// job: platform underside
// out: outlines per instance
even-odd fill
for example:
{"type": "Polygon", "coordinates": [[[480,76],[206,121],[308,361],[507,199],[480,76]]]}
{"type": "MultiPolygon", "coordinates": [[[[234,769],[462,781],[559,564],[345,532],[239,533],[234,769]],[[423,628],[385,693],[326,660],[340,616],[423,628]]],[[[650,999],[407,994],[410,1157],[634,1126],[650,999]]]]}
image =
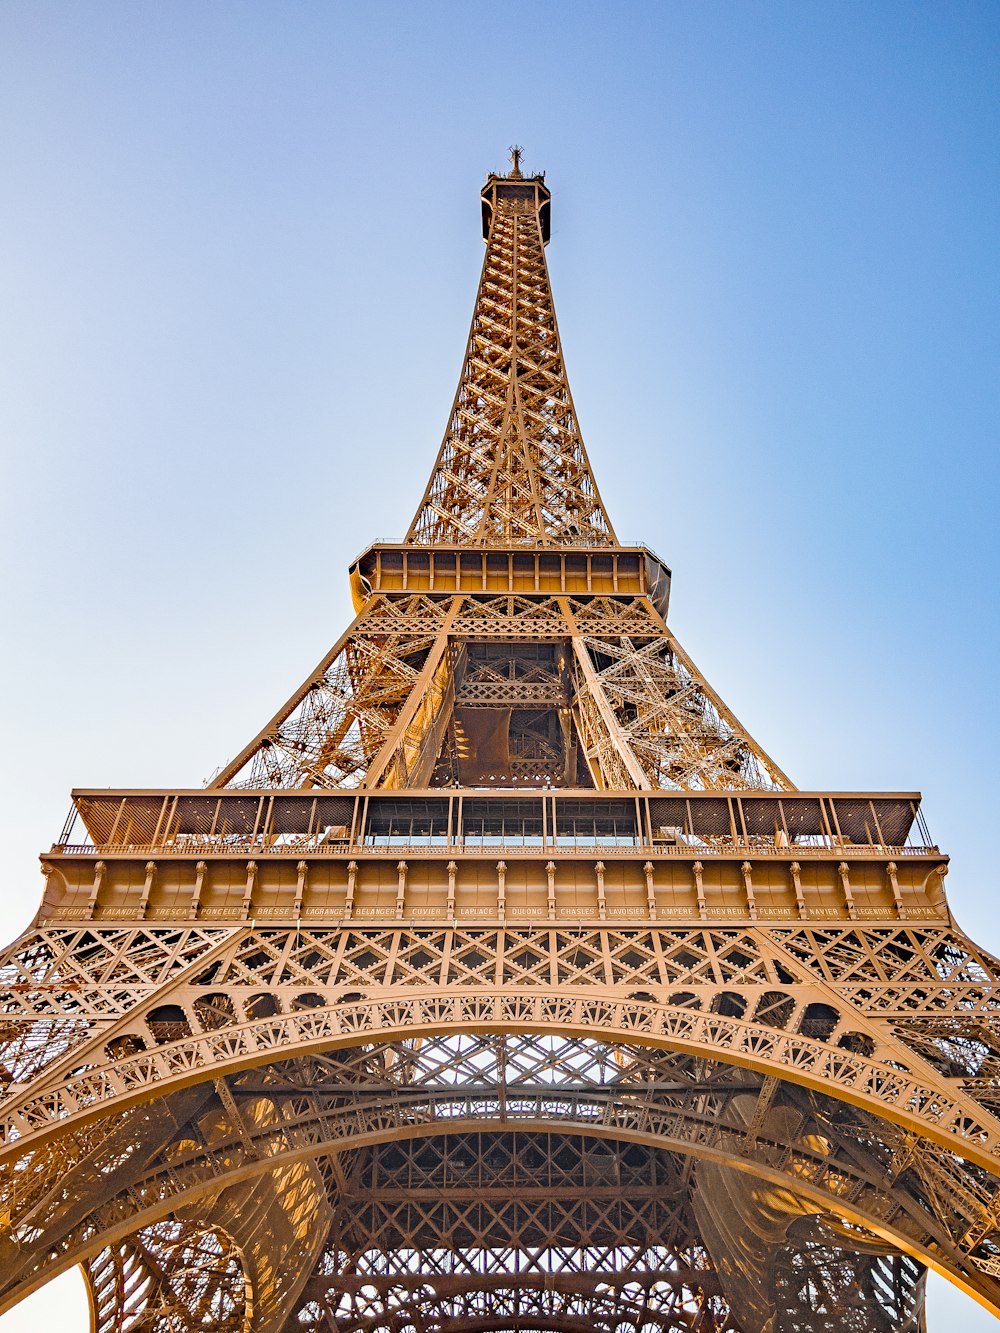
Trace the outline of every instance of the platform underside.
{"type": "Polygon", "coordinates": [[[256,1328],[351,1333],[495,1330],[718,1331],[921,1330],[923,1326],[923,1266],[875,1234],[845,1220],[784,1181],[759,1170],[791,1138],[800,1171],[821,1161],[860,1197],[877,1176],[881,1157],[865,1118],[820,1096],[768,1087],[760,1077],[712,1062],[587,1041],[493,1036],[404,1042],[276,1063],[208,1089],[178,1112],[189,1120],[164,1154],[181,1174],[190,1173],[197,1142],[212,1141],[216,1169],[241,1154],[233,1118],[260,1144],[286,1144],[285,1161],[206,1195],[88,1261],[100,1333],[124,1333],[131,1314],[160,1312],[147,1327],[170,1333],[211,1325],[228,1333],[243,1329],[251,1300],[256,1328]],[[636,1133],[627,1113],[640,1106],[677,1121],[670,1145],[636,1133]],[[322,1146],[323,1125],[354,1115],[356,1141],[322,1146]],[[290,1138],[301,1144],[309,1132],[311,1151],[287,1152],[290,1138]],[[166,1312],[182,1291],[188,1313],[166,1312]]]}

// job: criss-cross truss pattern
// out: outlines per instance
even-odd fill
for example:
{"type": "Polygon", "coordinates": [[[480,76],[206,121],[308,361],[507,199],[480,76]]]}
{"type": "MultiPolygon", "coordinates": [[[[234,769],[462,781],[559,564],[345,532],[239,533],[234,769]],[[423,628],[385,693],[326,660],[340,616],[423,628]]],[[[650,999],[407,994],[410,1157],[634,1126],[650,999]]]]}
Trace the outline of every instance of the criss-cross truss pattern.
{"type": "Polygon", "coordinates": [[[428,486],[406,540],[427,545],[472,544],[497,545],[572,543],[593,547],[616,540],[593,476],[576,419],[565,368],[544,252],[549,193],[539,176],[523,183],[492,177],[484,194],[487,247],[464,365],[449,424],[428,486]]]}
{"type": "Polygon", "coordinates": [[[96,1327],[102,1333],[122,1333],[144,1325],[161,1333],[186,1333],[198,1329],[211,1329],[218,1333],[243,1333],[249,1312],[247,1284],[241,1258],[228,1235],[208,1228],[185,1226],[176,1220],[152,1224],[112,1249],[105,1250],[88,1263],[96,1327]]]}
{"type": "Polygon", "coordinates": [[[729,710],[666,626],[670,572],[648,548],[619,544],[601,503],[573,412],[546,269],[550,192],[514,152],[513,170],[481,191],[486,255],[461,382],[436,467],[405,542],[371,546],[350,569],[356,620],[269,722],[205,789],[75,791],[73,815],[41,863],[46,882],[37,919],[0,959],[0,1313],[71,1264],[83,1267],[96,1333],[877,1333],[925,1333],[924,1274],[933,1266],[1000,1316],[1000,964],[956,928],[943,889],[948,860],[930,838],[916,793],[799,792],[729,710]]]}
{"type": "Polygon", "coordinates": [[[549,596],[479,594],[437,595],[422,592],[403,596],[375,595],[364,605],[352,628],[259,735],[214,780],[212,785],[266,789],[284,787],[422,787],[471,782],[475,785],[719,790],[792,787],[788,779],[719,698],[668,630],[649,595],[549,596]],[[504,673],[495,668],[490,688],[473,692],[469,668],[490,644],[506,648],[504,673]],[[557,688],[526,690],[524,672],[541,669],[560,682],[557,688]],[[548,668],[539,668],[534,644],[549,642],[548,668]],[[471,708],[486,725],[476,727],[471,708]]]}

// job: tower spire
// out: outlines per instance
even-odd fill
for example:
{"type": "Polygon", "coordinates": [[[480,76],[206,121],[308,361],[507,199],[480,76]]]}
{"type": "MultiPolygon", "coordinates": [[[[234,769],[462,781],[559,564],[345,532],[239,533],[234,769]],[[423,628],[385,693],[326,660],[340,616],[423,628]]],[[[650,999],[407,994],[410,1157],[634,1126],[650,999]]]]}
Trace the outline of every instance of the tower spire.
{"type": "Polygon", "coordinates": [[[615,544],[617,538],[598,491],[578,425],[565,366],[544,252],[549,236],[551,195],[541,174],[525,178],[520,167],[522,148],[511,147],[512,171],[509,176],[490,175],[482,192],[484,238],[487,246],[459,388],[432,476],[407,535],[407,542],[487,545],[534,544],[615,544]]]}

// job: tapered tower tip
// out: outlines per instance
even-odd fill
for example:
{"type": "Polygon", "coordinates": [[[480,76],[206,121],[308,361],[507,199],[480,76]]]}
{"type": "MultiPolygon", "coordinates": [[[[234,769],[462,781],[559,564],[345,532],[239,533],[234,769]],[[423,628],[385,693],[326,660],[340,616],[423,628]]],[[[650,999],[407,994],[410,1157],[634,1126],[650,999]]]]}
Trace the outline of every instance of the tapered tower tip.
{"type": "Polygon", "coordinates": [[[546,173],[540,172],[526,176],[522,170],[523,148],[516,143],[509,148],[511,168],[507,174],[492,172],[488,173],[485,187],[481,190],[484,240],[488,239],[496,203],[503,199],[517,199],[526,204],[532,201],[538,212],[543,242],[547,244],[550,238],[550,192],[544,183],[546,173]]]}

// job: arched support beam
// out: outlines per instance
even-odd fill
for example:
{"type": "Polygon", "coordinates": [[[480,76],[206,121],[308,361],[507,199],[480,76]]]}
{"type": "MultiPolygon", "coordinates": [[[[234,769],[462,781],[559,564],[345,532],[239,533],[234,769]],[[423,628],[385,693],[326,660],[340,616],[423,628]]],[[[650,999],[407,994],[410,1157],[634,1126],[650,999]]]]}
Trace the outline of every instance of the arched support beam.
{"type": "MultiPolygon", "coordinates": [[[[589,1138],[639,1144],[731,1168],[795,1194],[820,1214],[841,1219],[939,1271],[995,1312],[1000,1313],[1000,1284],[958,1253],[934,1222],[914,1204],[900,1212],[901,1198],[894,1196],[895,1214],[886,1219],[884,1180],[874,1169],[866,1176],[843,1153],[833,1160],[828,1144],[807,1145],[789,1155],[787,1145],[760,1135],[758,1152],[749,1157],[740,1155],[741,1129],[704,1118],[684,1122],[675,1107],[659,1108],[639,1108],[620,1102],[606,1105],[603,1123],[595,1123],[593,1097],[558,1121],[551,1114],[522,1117],[517,1123],[518,1132],[542,1135],[565,1129],[589,1138]]],[[[377,1105],[366,1109],[351,1105],[336,1113],[261,1127],[251,1143],[226,1140],[173,1159],[109,1200],[56,1245],[51,1235],[33,1271],[22,1271],[4,1293],[0,1309],[6,1309],[59,1271],[121,1241],[137,1229],[192,1209],[220,1190],[258,1181],[295,1163],[322,1158],[381,1143],[460,1132],[497,1132],[499,1114],[477,1118],[448,1115],[445,1121],[407,1119],[397,1108],[377,1105]],[[220,1161],[229,1165],[220,1182],[220,1161]]]]}
{"type": "Polygon", "coordinates": [[[963,1092],[959,1079],[947,1090],[927,1084],[917,1075],[806,1035],[720,1014],[642,999],[609,997],[602,989],[589,994],[580,987],[561,989],[418,991],[387,998],[361,999],[288,1013],[191,1035],[165,1045],[67,1077],[59,1086],[9,1106],[0,1122],[4,1142],[0,1163],[109,1113],[212,1077],[231,1075],[294,1054],[310,1055],[374,1040],[381,1042],[447,1033],[519,1032],[568,1034],[706,1056],[838,1098],[962,1156],[995,1176],[1000,1170],[1000,1120],[963,1092]]]}

